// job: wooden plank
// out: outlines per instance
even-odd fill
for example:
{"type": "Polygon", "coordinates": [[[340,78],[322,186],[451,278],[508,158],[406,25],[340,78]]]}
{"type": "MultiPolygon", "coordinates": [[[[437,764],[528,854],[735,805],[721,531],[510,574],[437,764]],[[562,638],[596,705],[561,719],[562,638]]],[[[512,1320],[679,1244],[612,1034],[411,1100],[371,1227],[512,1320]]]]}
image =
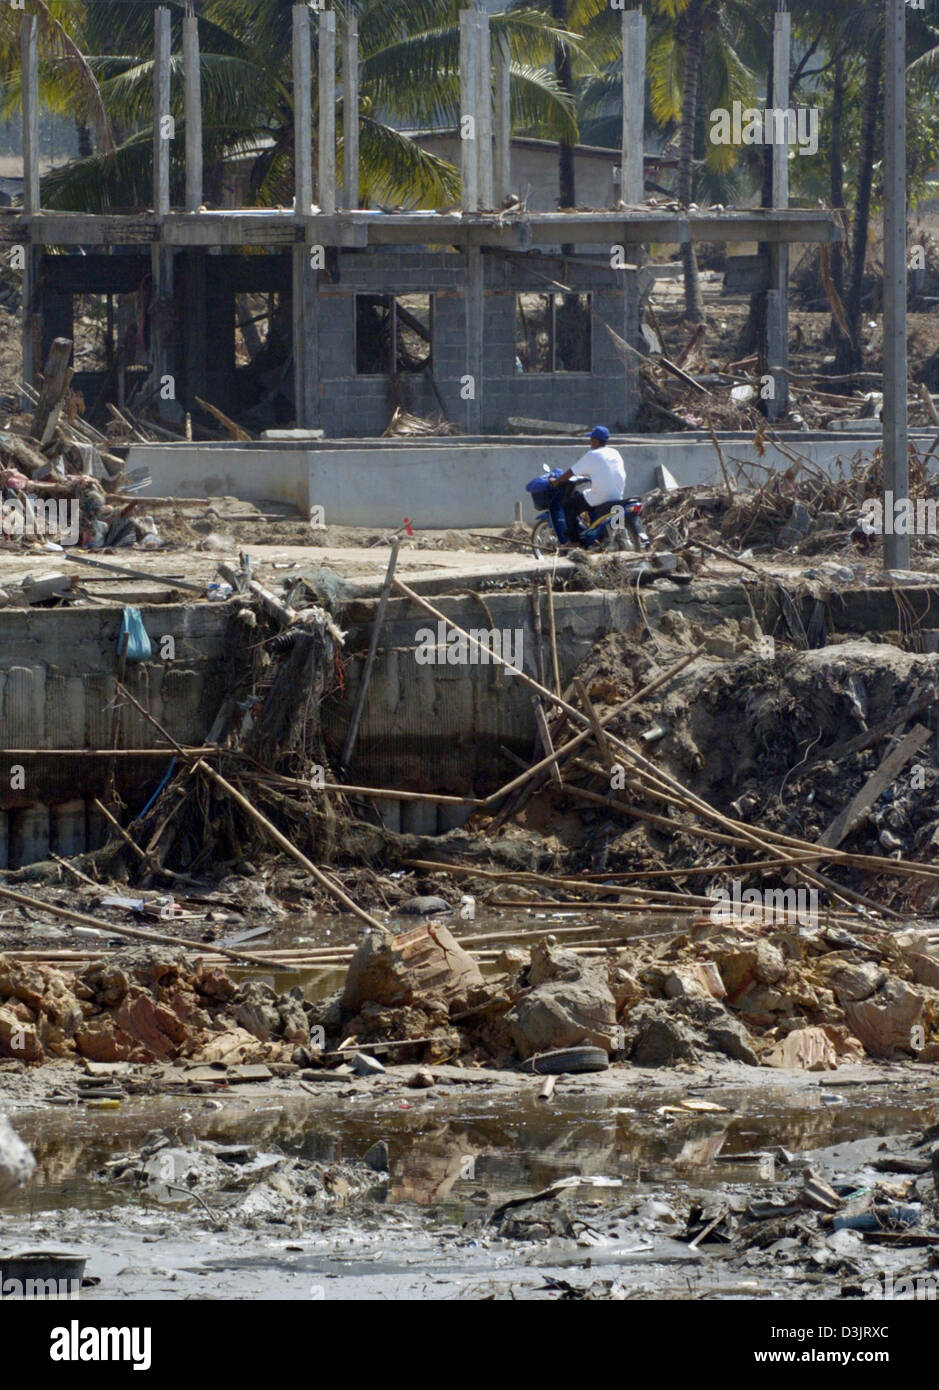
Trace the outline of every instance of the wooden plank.
{"type": "Polygon", "coordinates": [[[888,753],[877,769],[851,801],[819,838],[818,843],[828,848],[837,848],[843,840],[856,826],[885,789],[892,784],[898,774],[931,738],[931,732],[920,724],[916,726],[888,753]]]}
{"type": "Polygon", "coordinates": [[[573,679],[573,684],[579,700],[591,723],[602,761],[607,769],[611,769],[615,763],[615,759],[605,731],[596,710],[580,677],[576,675],[573,679]]]}
{"type": "Polygon", "coordinates": [[[58,338],[53,341],[44,369],[42,385],[37,406],[33,418],[31,428],[34,438],[40,441],[40,448],[45,446],[52,437],[72,375],[69,363],[73,344],[69,339],[58,338]]]}
{"type": "Polygon", "coordinates": [[[195,395],[194,400],[198,406],[213,416],[223,427],[233,440],[243,442],[248,442],[252,441],[252,436],[217,407],[195,395]]]}

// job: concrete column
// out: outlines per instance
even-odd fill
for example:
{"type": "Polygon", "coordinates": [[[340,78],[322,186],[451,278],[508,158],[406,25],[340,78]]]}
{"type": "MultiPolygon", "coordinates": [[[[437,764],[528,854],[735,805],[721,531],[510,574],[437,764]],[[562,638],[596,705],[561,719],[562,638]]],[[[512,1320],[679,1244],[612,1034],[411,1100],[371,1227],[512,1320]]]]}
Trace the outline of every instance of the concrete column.
{"type": "Polygon", "coordinates": [[[207,248],[186,247],[183,257],[184,295],[186,310],[183,328],[184,395],[186,408],[195,409],[195,396],[205,399],[208,394],[207,379],[207,351],[208,345],[206,303],[207,248]]]}
{"type": "Polygon", "coordinates": [[[476,63],[477,91],[476,107],[477,117],[478,198],[480,207],[491,211],[494,205],[493,166],[493,124],[491,70],[491,47],[489,14],[480,10],[476,15],[477,39],[477,59],[476,63]]]}
{"type": "MultiPolygon", "coordinates": [[[[151,245],[152,296],[150,326],[150,346],[152,405],[156,413],[175,418],[182,412],[176,396],[164,397],[163,388],[167,378],[173,376],[175,368],[172,351],[174,274],[173,251],[158,240],[151,245]]],[[[153,192],[154,214],[160,222],[170,212],[170,182],[171,28],[171,17],[168,7],[160,6],[154,12],[153,133],[153,192]]]]}
{"type": "Polygon", "coordinates": [[[159,217],[165,216],[170,210],[170,140],[164,128],[165,119],[170,116],[170,95],[171,29],[170,10],[163,5],[156,9],[154,16],[153,119],[154,123],[153,140],[153,201],[155,214],[159,217]]]}
{"type": "Polygon", "coordinates": [[[185,181],[185,208],[188,213],[196,213],[203,202],[203,159],[200,53],[197,18],[187,14],[183,21],[184,95],[186,172],[185,181]]]}
{"type": "Polygon", "coordinates": [[[86,847],[86,808],[84,800],[77,799],[64,803],[50,807],[50,846],[53,851],[66,858],[85,853],[86,847]]]}
{"type": "Polygon", "coordinates": [[[466,306],[467,373],[471,381],[471,394],[467,402],[466,429],[471,434],[480,434],[482,430],[482,411],[485,309],[483,256],[480,247],[469,247],[466,252],[467,261],[466,306]]]}
{"type": "Polygon", "coordinates": [[[622,78],[623,122],[620,199],[631,206],[644,202],[644,124],[646,69],[646,17],[639,9],[622,13],[622,78]]]}
{"type": "MultiPolygon", "coordinates": [[[[767,401],[767,415],[770,420],[778,420],[788,409],[789,394],[788,379],[778,368],[789,368],[789,308],[788,303],[790,256],[788,244],[772,243],[770,251],[770,290],[767,295],[765,322],[767,367],[774,377],[774,396],[767,401]]],[[[773,95],[772,104],[776,111],[786,112],[789,106],[791,46],[791,16],[787,10],[778,10],[774,16],[773,51],[773,95]]],[[[788,118],[776,123],[776,140],[772,152],[773,208],[789,208],[789,167],[788,118]]]]}
{"type": "Polygon", "coordinates": [[[478,136],[476,107],[478,91],[478,32],[475,11],[463,10],[460,15],[460,121],[462,189],[462,209],[464,213],[477,212],[479,204],[478,174],[479,164],[477,150],[478,136]]]}
{"type": "Polygon", "coordinates": [[[343,47],[343,135],[344,157],[343,161],[344,183],[343,203],[346,210],[359,208],[359,110],[360,88],[359,61],[359,40],[357,19],[353,15],[346,21],[343,47]]]}
{"type": "Polygon", "coordinates": [[[494,71],[494,199],[496,208],[501,209],[511,192],[511,115],[510,86],[511,74],[508,53],[500,44],[495,54],[494,71]]]}
{"type": "Polygon", "coordinates": [[[20,33],[23,137],[23,164],[24,184],[23,205],[25,214],[38,213],[40,205],[38,85],[38,18],[34,15],[27,15],[22,20],[20,33]]]}
{"type": "Polygon", "coordinates": [[[48,805],[37,804],[9,813],[9,864],[11,868],[19,868],[48,858],[50,843],[50,814],[48,805]]]}
{"type": "Polygon", "coordinates": [[[318,422],[319,400],[318,327],[316,297],[316,272],[311,268],[309,247],[304,243],[296,243],[292,251],[292,314],[296,426],[302,429],[316,428],[318,422]]]}
{"type": "MultiPolygon", "coordinates": [[[[884,380],[883,443],[885,491],[892,491],[894,498],[909,498],[907,316],[907,251],[906,120],[905,0],[887,0],[885,41],[886,85],[885,128],[884,267],[884,380]]],[[[910,568],[910,535],[884,534],[884,566],[889,569],[910,568]]]]}
{"type": "MultiPolygon", "coordinates": [[[[40,210],[38,82],[38,18],[34,15],[27,15],[22,19],[20,36],[22,99],[24,188],[23,199],[24,212],[29,216],[40,210]]],[[[37,372],[41,367],[41,317],[36,299],[42,251],[28,240],[25,250],[21,316],[22,334],[23,378],[27,384],[35,385],[37,372]]],[[[32,410],[32,406],[24,395],[23,408],[32,410]]]]}
{"type": "MultiPolygon", "coordinates": [[[[29,242],[25,248],[21,314],[23,375],[24,382],[33,386],[37,386],[37,374],[41,369],[43,360],[42,351],[42,314],[39,292],[40,275],[43,255],[42,248],[29,242]]],[[[24,392],[22,409],[31,412],[34,408],[24,392]]]]}
{"type": "Polygon", "coordinates": [[[321,11],[319,18],[318,45],[318,204],[323,213],[334,214],[336,210],[336,133],[335,114],[336,92],[336,16],[334,11],[321,11]]]}
{"type": "Polygon", "coordinates": [[[174,250],[156,242],[151,248],[152,301],[151,306],[150,339],[152,408],[157,414],[176,419],[182,414],[182,406],[176,395],[181,383],[175,379],[171,396],[162,395],[164,379],[175,376],[174,332],[174,250]]]}
{"type": "Polygon", "coordinates": [[[292,7],[293,39],[292,48],[293,70],[295,194],[295,212],[298,217],[310,216],[312,201],[312,119],[310,11],[306,5],[299,4],[292,7]]]}
{"type": "MultiPolygon", "coordinates": [[[[778,10],[774,16],[773,59],[773,106],[780,111],[788,111],[790,90],[791,30],[791,16],[788,11],[778,10]]],[[[772,152],[773,174],[773,208],[789,208],[789,144],[777,139],[772,152]]],[[[788,123],[785,130],[788,137],[788,123]]]]}

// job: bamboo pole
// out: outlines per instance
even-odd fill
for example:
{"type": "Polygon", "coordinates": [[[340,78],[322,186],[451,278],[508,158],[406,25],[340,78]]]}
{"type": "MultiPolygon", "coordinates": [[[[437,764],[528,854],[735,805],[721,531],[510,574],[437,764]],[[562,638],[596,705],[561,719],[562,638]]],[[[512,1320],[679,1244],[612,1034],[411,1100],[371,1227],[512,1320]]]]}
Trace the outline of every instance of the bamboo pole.
{"type": "MultiPolygon", "coordinates": [[[[176,946],[205,955],[205,943],[196,943],[169,934],[105,922],[87,915],[19,893],[6,887],[0,887],[0,897],[31,909],[41,914],[49,914],[85,926],[93,928],[104,935],[124,936],[149,943],[176,946]]],[[[251,954],[216,946],[212,948],[214,952],[238,963],[265,964],[263,960],[251,954]]]]}
{"type": "Polygon", "coordinates": [[[372,628],[366,662],[362,673],[350,722],[340,760],[340,773],[344,777],[353,753],[377,654],[377,650],[391,588],[394,579],[400,543],[400,538],[396,536],[392,540],[390,557],[372,628]]]}
{"type": "Polygon", "coordinates": [[[562,691],[558,654],[554,598],[552,577],[549,572],[545,577],[549,639],[552,662],[552,675],[556,695],[561,695],[562,691]]]}

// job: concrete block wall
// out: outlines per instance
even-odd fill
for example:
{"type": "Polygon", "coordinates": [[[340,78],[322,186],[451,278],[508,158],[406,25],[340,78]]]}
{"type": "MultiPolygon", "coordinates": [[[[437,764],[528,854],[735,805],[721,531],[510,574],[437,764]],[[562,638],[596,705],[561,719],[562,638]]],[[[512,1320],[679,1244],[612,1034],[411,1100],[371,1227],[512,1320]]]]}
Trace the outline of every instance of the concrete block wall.
{"type": "MultiPolygon", "coordinates": [[[[104,822],[92,803],[105,787],[107,760],[42,757],[44,751],[110,748],[121,607],[104,609],[8,609],[0,612],[0,868],[16,868],[55,853],[67,856],[101,844],[104,822]]],[[[224,673],[230,652],[231,615],[222,605],[155,605],[140,610],[154,650],[150,662],[129,664],[124,678],[128,689],[179,743],[201,745],[215,717],[224,691],[224,673]],[[160,641],[169,636],[175,645],[173,660],[160,660],[160,641]]],[[[127,805],[139,805],[165,774],[172,753],[165,759],[120,759],[115,766],[118,788],[127,805]]],[[[127,703],[122,714],[118,747],[140,749],[160,747],[162,738],[143,714],[127,703]]]]}
{"type": "MultiPolygon", "coordinates": [[[[603,418],[626,429],[634,417],[638,400],[633,362],[620,357],[604,323],[631,344],[638,331],[638,291],[634,274],[605,268],[595,260],[583,265],[575,258],[532,256],[530,261],[483,253],[485,309],[483,349],[484,375],[480,390],[484,432],[502,432],[510,415],[528,415],[589,421],[603,418]],[[593,365],[591,373],[518,374],[515,362],[515,296],[520,293],[552,293],[558,280],[580,293],[593,293],[593,365]]],[[[405,248],[395,250],[340,253],[336,279],[321,273],[317,290],[320,425],[328,437],[365,437],[382,435],[392,417],[393,405],[388,377],[356,375],[355,300],[356,294],[433,294],[433,373],[451,421],[468,426],[468,404],[462,397],[462,380],[468,371],[466,299],[467,261],[462,253],[405,248]]],[[[399,377],[398,388],[406,393],[405,407],[420,415],[439,414],[439,403],[424,373],[399,377]]]]}

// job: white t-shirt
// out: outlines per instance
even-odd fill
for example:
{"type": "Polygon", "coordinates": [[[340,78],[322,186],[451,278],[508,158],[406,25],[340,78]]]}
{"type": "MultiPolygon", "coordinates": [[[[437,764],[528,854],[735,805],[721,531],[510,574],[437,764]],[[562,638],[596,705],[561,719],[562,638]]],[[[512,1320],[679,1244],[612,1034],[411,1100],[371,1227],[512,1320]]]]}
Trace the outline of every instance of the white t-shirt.
{"type": "Polygon", "coordinates": [[[625,497],[626,473],[624,461],[619,451],[609,445],[589,450],[574,468],[573,473],[591,478],[591,486],[583,491],[586,502],[592,506],[621,501],[625,497]]]}

